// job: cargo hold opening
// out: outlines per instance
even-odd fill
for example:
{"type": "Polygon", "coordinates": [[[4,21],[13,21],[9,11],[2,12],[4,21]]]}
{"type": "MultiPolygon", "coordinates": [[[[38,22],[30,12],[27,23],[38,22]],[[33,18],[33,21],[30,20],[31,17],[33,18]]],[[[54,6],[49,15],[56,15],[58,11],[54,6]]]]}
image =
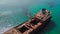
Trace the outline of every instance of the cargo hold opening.
{"type": "Polygon", "coordinates": [[[35,17],[33,21],[32,19],[30,23],[33,25],[35,25],[40,22],[40,19],[36,18],[35,17]]]}
{"type": "Polygon", "coordinates": [[[23,33],[27,30],[28,30],[28,28],[24,26],[18,30],[23,33]]]}

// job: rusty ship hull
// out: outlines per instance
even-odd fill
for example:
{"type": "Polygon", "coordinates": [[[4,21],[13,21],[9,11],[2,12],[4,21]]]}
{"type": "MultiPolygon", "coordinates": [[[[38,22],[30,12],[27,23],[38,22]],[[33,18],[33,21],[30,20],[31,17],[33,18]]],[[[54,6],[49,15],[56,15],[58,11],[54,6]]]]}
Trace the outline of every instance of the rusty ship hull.
{"type": "Polygon", "coordinates": [[[6,32],[2,33],[5,34],[34,34],[42,29],[43,29],[43,26],[44,28],[46,24],[49,23],[50,19],[51,19],[50,12],[47,10],[43,10],[34,15],[34,17],[25,22],[24,23],[17,26],[11,29],[6,32]],[[45,13],[41,12],[44,11],[45,11],[45,13]]]}

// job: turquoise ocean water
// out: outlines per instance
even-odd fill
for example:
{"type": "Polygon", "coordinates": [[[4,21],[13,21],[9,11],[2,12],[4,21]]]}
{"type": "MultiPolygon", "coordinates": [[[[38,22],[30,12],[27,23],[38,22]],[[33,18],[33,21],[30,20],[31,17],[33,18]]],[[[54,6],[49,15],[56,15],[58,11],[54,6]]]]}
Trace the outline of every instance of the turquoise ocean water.
{"type": "MultiPolygon", "coordinates": [[[[31,17],[33,17],[35,13],[36,15],[37,11],[38,13],[40,9],[41,10],[43,8],[45,8],[51,12],[52,20],[52,24],[48,25],[47,26],[47,27],[43,29],[42,34],[60,34],[60,0],[36,0],[38,1],[34,0],[33,1],[33,2],[32,4],[32,0],[30,1],[28,0],[26,3],[28,3],[28,1],[31,3],[30,5],[28,4],[24,6],[29,9],[29,10],[31,17]],[[28,6],[29,6],[30,7],[28,7],[28,6]]],[[[22,9],[18,3],[19,3],[19,0],[17,2],[16,0],[14,1],[10,0],[12,1],[12,4],[9,3],[9,6],[5,6],[8,4],[6,3],[7,4],[2,3],[2,5],[0,2],[1,7],[0,8],[0,34],[1,34],[7,30],[20,24],[23,23],[23,22],[28,20],[28,18],[25,13],[26,13],[24,9],[22,9]],[[16,7],[15,5],[16,3],[16,7]],[[3,7],[3,5],[4,5],[4,6],[3,7]],[[18,5],[19,5],[19,6],[18,7],[18,5]],[[13,7],[13,8],[12,9],[12,7],[13,7]]],[[[24,0],[24,1],[25,1],[26,0],[24,0]]],[[[3,1],[2,0],[2,2],[3,2],[3,1]]],[[[6,0],[6,2],[7,2],[7,1],[6,0]]],[[[40,32],[40,34],[41,34],[41,33],[40,32]]]]}

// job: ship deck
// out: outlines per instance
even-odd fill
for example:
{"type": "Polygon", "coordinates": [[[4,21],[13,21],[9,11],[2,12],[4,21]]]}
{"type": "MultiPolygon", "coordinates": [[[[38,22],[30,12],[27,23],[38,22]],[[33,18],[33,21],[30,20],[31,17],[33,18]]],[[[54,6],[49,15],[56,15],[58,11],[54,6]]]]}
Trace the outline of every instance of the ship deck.
{"type": "Polygon", "coordinates": [[[46,10],[46,13],[44,14],[42,14],[42,11],[41,11],[34,15],[34,17],[30,19],[26,22],[15,27],[4,33],[5,34],[9,34],[9,32],[12,33],[13,32],[14,33],[15,31],[15,34],[20,34],[18,33],[23,34],[28,34],[34,30],[36,29],[43,24],[43,22],[47,20],[47,19],[51,17],[50,14],[50,12],[46,10]]]}

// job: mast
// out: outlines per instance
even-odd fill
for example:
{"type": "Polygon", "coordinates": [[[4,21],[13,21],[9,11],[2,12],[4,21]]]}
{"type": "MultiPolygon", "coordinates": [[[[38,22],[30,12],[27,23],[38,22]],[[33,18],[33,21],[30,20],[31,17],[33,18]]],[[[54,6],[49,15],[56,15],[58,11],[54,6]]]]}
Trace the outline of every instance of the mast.
{"type": "Polygon", "coordinates": [[[22,7],[22,8],[25,12],[25,13],[29,20],[30,18],[31,20],[31,17],[28,7],[22,7]]]}
{"type": "Polygon", "coordinates": [[[26,9],[26,14],[29,20],[30,18],[31,20],[31,16],[29,10],[30,9],[26,9]]]}

